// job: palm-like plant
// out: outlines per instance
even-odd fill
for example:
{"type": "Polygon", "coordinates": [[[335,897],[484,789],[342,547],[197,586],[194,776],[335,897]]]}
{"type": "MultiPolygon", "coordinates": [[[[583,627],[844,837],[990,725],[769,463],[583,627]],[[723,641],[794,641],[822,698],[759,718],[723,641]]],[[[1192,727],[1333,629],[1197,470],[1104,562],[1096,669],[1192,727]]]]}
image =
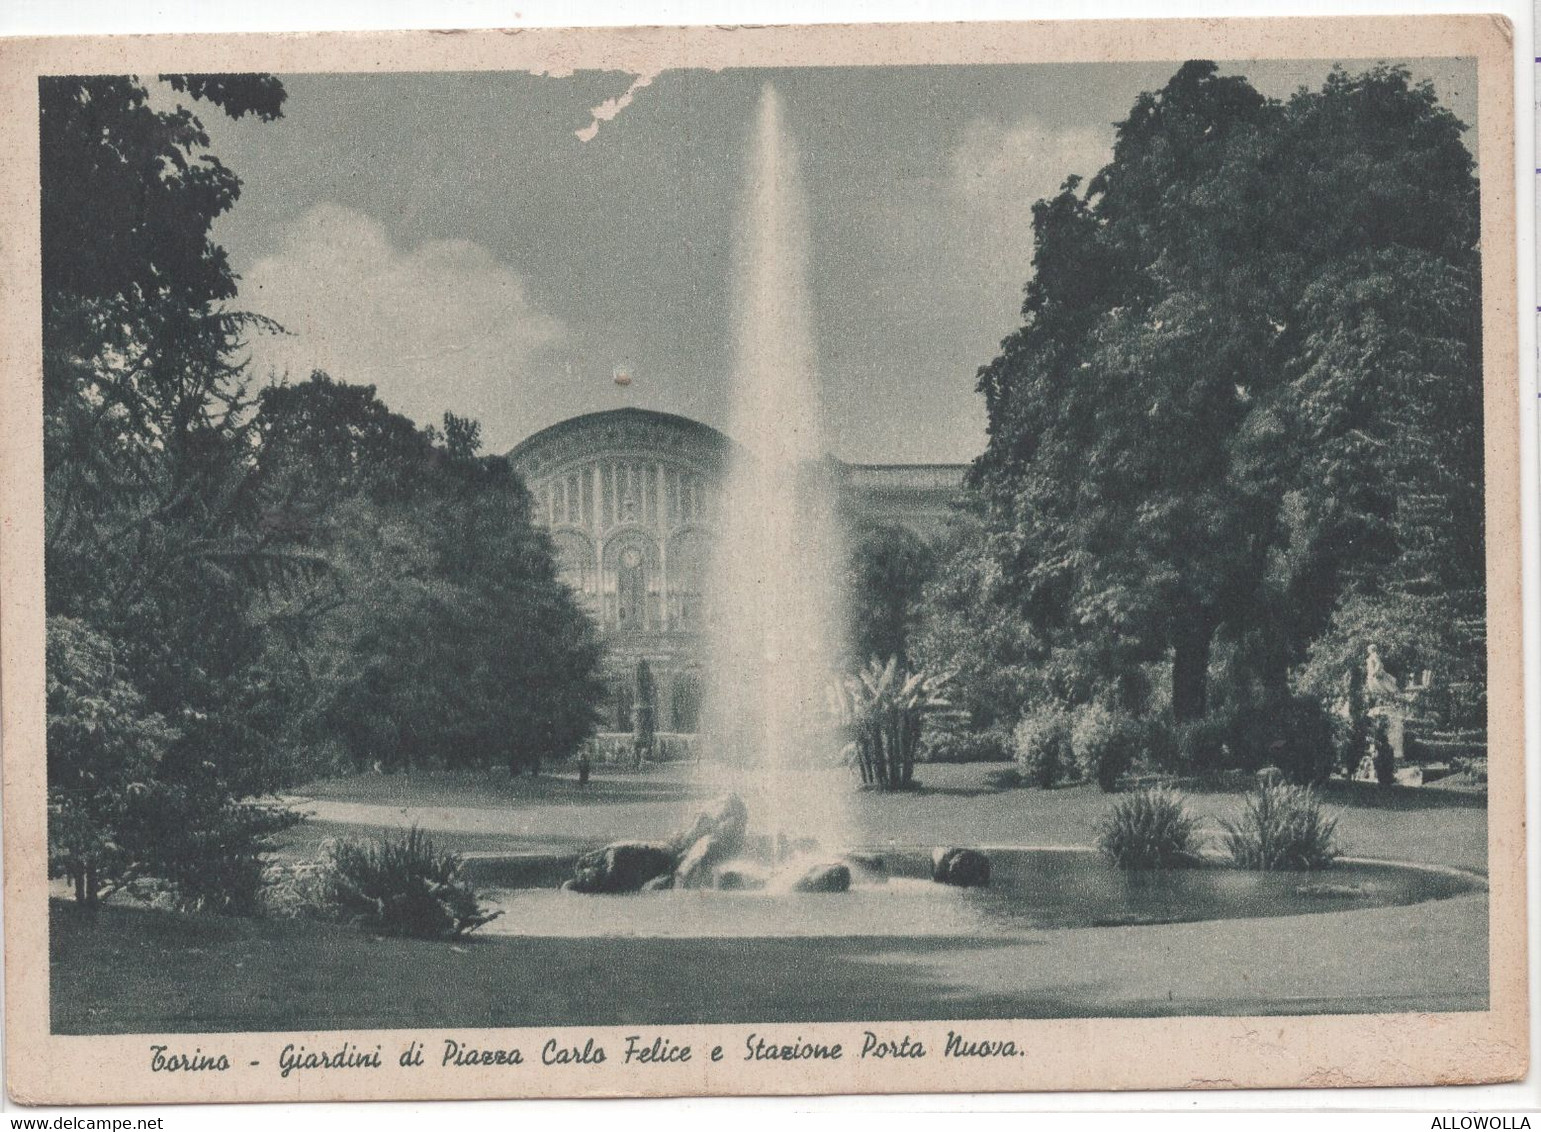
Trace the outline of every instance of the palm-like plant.
{"type": "Polygon", "coordinates": [[[832,681],[829,687],[830,710],[848,738],[844,749],[847,760],[857,767],[863,784],[886,790],[909,788],[913,781],[914,764],[925,714],[949,704],[941,692],[951,675],[929,676],[922,672],[902,671],[895,656],[885,663],[873,658],[860,673],[832,681]]]}
{"type": "Polygon", "coordinates": [[[334,844],[325,869],[331,902],[346,920],[386,934],[443,939],[456,938],[497,918],[502,912],[483,907],[473,886],[461,876],[463,860],[459,854],[439,849],[428,835],[415,826],[400,836],[383,836],[368,842],[345,839],[334,844]]]}

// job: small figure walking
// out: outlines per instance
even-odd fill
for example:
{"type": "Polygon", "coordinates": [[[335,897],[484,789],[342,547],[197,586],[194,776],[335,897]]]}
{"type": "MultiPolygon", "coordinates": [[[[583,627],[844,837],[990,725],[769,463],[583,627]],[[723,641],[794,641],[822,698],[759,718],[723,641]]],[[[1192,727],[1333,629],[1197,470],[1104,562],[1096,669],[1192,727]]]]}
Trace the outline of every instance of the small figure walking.
{"type": "Polygon", "coordinates": [[[580,753],[577,764],[579,785],[587,785],[589,781],[591,769],[591,765],[587,749],[580,753]]]}

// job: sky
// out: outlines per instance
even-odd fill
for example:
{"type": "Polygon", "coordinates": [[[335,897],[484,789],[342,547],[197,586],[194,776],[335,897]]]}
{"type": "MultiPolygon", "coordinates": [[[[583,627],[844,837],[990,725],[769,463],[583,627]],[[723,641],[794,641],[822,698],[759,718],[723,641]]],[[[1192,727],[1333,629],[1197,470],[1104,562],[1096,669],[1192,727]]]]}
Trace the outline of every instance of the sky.
{"type": "MultiPolygon", "coordinates": [[[[726,425],[732,365],[731,270],[741,184],[756,102],[764,82],[778,89],[805,183],[811,247],[809,278],[826,447],[848,462],[967,462],[983,449],[985,416],[974,378],[1020,321],[1021,291],[1032,270],[1031,206],[1072,174],[1091,175],[1110,158],[1115,126],[1141,91],[1160,88],[1180,63],[1160,64],[1071,64],[664,71],[652,76],[586,71],[563,77],[500,73],[283,76],[289,96],[280,122],[232,121],[201,109],[213,152],[243,179],[242,198],[214,229],[241,278],[240,306],[275,318],[290,334],[253,343],[258,372],[298,380],[318,366],[340,381],[375,385],[388,406],[426,425],[449,411],[480,420],[485,450],[500,453],[540,428],[583,412],[634,405],[726,425]],[[625,388],[612,379],[618,365],[634,378],[625,388]]],[[[1463,122],[1475,126],[1475,65],[1454,59],[1409,62],[1463,122]]],[[[1273,97],[1322,81],[1334,61],[1221,64],[1273,97]]],[[[1352,70],[1375,60],[1340,60],[1352,70]]]]}

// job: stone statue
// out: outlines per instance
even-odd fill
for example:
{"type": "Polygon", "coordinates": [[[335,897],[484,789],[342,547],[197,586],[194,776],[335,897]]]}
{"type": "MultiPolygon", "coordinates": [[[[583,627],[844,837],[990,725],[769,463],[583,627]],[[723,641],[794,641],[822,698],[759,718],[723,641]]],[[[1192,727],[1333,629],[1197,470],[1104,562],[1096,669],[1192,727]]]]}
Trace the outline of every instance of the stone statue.
{"type": "Polygon", "coordinates": [[[1396,679],[1387,672],[1376,645],[1372,643],[1369,647],[1366,665],[1366,693],[1371,699],[1396,697],[1400,690],[1396,679]]]}

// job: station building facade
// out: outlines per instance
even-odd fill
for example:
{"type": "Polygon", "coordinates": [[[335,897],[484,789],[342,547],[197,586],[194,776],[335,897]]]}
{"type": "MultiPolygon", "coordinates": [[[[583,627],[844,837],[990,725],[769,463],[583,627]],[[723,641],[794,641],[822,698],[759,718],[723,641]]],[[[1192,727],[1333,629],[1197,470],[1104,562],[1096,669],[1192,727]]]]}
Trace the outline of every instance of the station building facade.
{"type": "MultiPolygon", "coordinates": [[[[572,417],[533,434],[508,454],[530,489],[536,521],[547,527],[556,549],[562,576],[594,617],[606,640],[609,695],[603,726],[617,732],[632,728],[636,661],[647,658],[656,683],[659,731],[694,733],[700,710],[706,624],[704,591],[732,442],[716,429],[685,417],[650,410],[626,408],[572,417]]],[[[853,535],[864,527],[903,526],[929,542],[940,536],[961,489],[966,464],[835,464],[841,514],[853,535]]]]}

